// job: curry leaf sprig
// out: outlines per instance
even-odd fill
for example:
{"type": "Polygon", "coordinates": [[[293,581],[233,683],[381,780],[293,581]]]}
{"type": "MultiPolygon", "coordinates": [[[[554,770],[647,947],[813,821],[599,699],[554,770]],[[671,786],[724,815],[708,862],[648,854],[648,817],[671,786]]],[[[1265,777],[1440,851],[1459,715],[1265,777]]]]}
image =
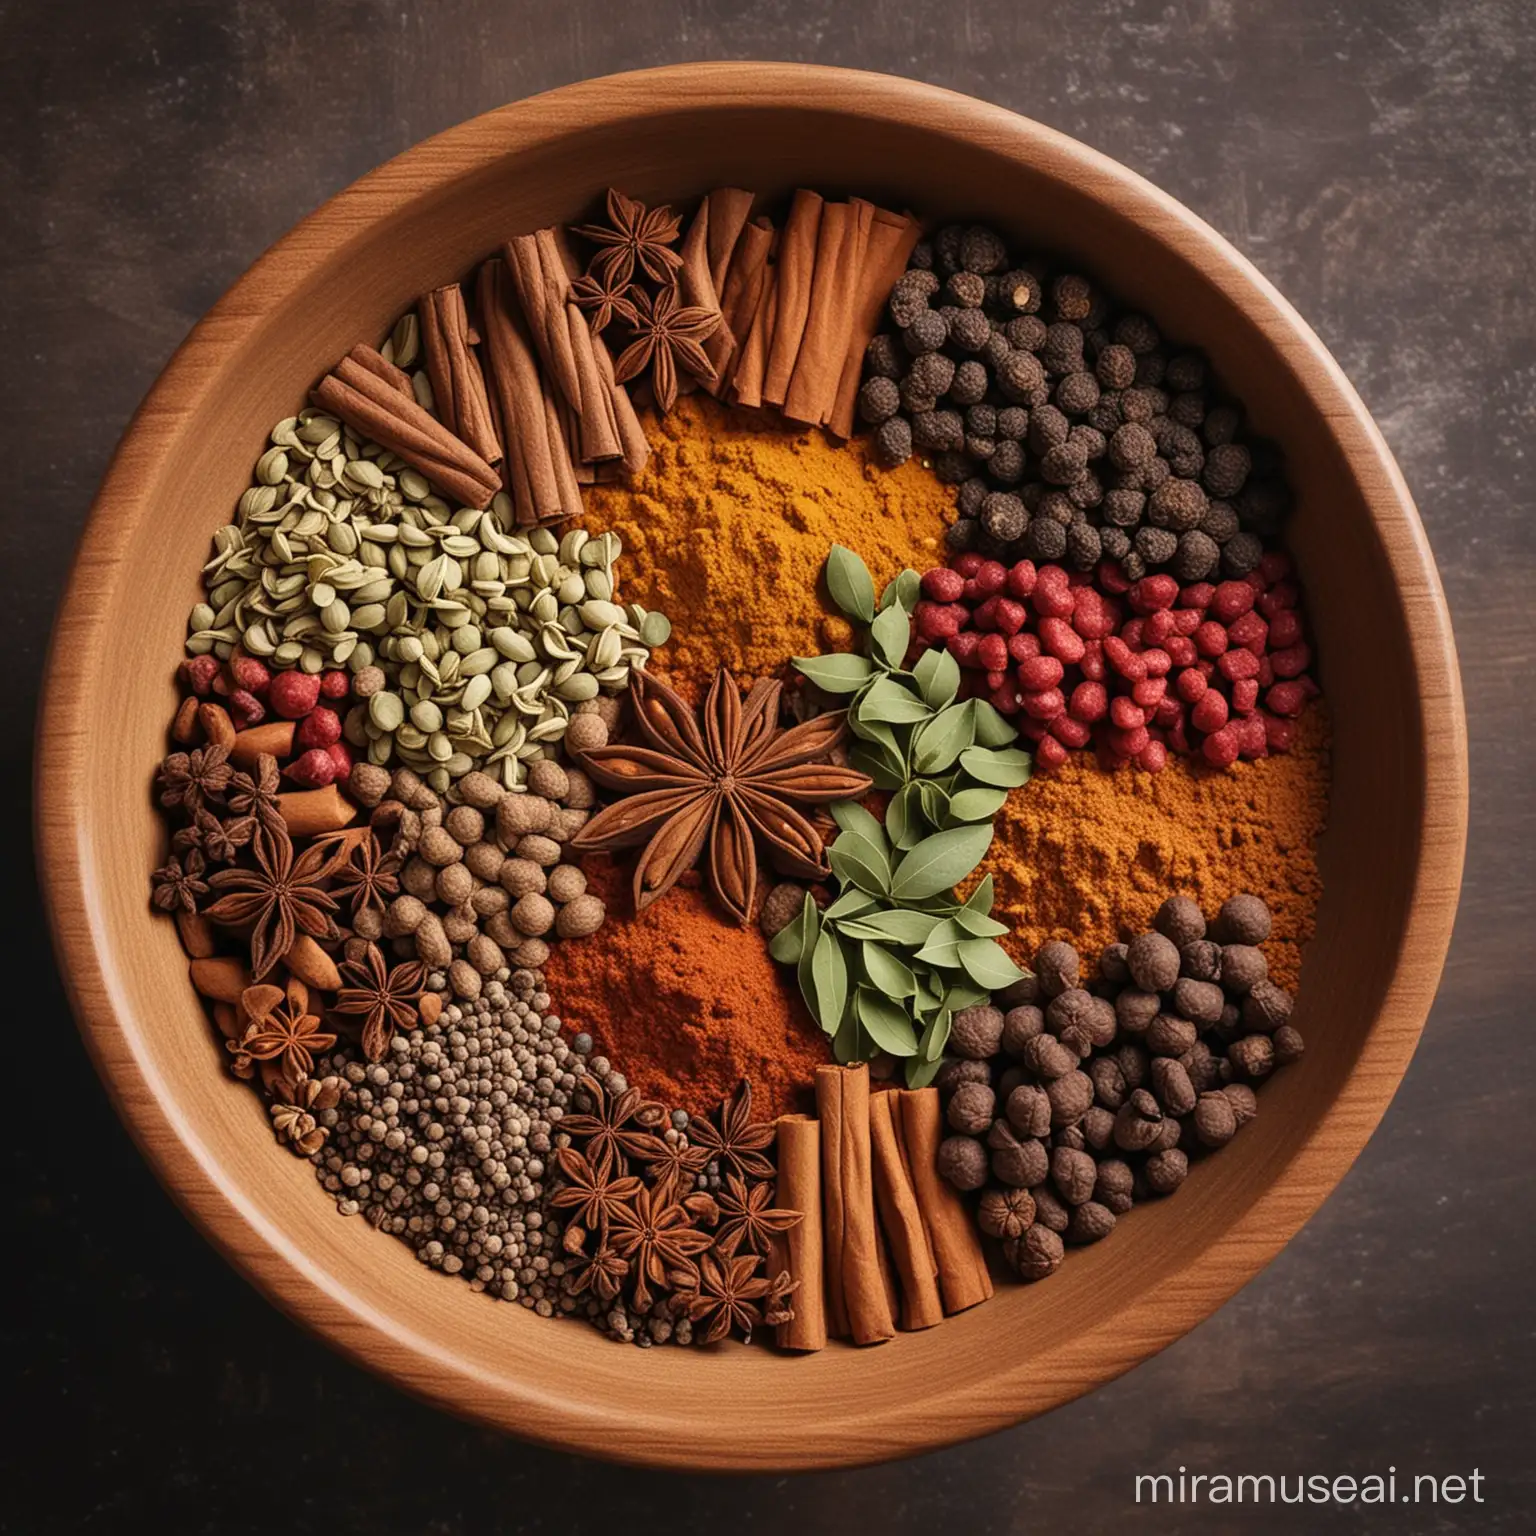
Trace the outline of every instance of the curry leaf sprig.
{"type": "Polygon", "coordinates": [[[828,854],[840,894],[822,911],[808,892],[798,915],[772,939],[769,951],[778,962],[796,967],[799,987],[809,1009],[832,1040],[834,1055],[842,1063],[865,1060],[881,1051],[904,1062],[908,1086],[925,1087],[939,1071],[955,1012],[982,1002],[1024,974],[996,941],[1008,929],[990,916],[994,886],[989,873],[963,903],[955,901],[952,889],[974,871],[991,844],[991,825],[959,825],[931,834],[902,850],[870,811],[849,800],[831,807],[840,831],[828,854]]]}
{"type": "Polygon", "coordinates": [[[826,562],[826,582],[833,601],[850,620],[868,627],[864,651],[793,659],[795,667],[823,693],[848,697],[848,723],[856,739],[851,762],[892,795],[884,826],[896,851],[912,851],[930,832],[947,831],[990,820],[1002,806],[1010,789],[1026,783],[1031,773],[1031,755],[1011,745],[1018,733],[985,699],[957,699],[962,675],[955,658],[944,649],[925,650],[909,671],[905,664],[911,640],[911,616],[921,592],[917,572],[906,569],[886,587],[876,603],[872,577],[861,559],[849,549],[834,544],[826,562]]]}

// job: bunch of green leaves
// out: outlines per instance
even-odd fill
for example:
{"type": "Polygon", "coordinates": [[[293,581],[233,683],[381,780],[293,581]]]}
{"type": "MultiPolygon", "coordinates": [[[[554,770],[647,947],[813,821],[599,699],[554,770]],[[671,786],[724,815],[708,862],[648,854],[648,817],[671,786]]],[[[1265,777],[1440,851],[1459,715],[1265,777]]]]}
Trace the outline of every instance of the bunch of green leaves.
{"type": "Polygon", "coordinates": [[[835,604],[851,621],[867,627],[863,651],[794,659],[794,666],[824,693],[847,697],[847,719],[856,739],[850,760],[892,796],[885,828],[896,851],[911,852],[931,833],[989,821],[1003,806],[1010,789],[1026,783],[1031,773],[1031,755],[1015,747],[1016,731],[990,703],[979,699],[957,700],[961,676],[956,660],[945,648],[928,649],[908,671],[905,662],[911,639],[911,617],[921,593],[918,573],[906,569],[885,588],[877,603],[869,570],[853,551],[834,544],[824,567],[828,589],[835,604]]]}
{"type": "Polygon", "coordinates": [[[866,1060],[881,1051],[904,1062],[908,1086],[925,1087],[939,1070],[955,1012],[982,1002],[1023,975],[997,941],[1008,929],[990,916],[994,885],[989,873],[963,903],[955,901],[952,889],[974,871],[992,842],[991,825],[960,825],[925,836],[904,850],[869,811],[851,800],[831,807],[840,830],[828,853],[839,894],[823,911],[807,892],[800,912],[770,943],[771,954],[781,963],[795,966],[802,995],[843,1063],[866,1060]]]}

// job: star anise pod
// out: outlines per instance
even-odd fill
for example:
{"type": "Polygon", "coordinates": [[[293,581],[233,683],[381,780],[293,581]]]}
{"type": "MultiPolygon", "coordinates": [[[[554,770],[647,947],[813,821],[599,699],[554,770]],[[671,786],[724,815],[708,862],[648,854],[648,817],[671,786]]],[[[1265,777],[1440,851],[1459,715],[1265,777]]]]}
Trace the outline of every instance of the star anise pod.
{"type": "Polygon", "coordinates": [[[328,938],[336,931],[330,915],[337,909],[335,899],[317,883],[323,879],[332,854],[321,844],[306,849],[296,860],[289,836],[264,826],[254,835],[252,847],[257,867],[220,870],[210,877],[210,884],[224,895],[204,914],[212,921],[231,927],[253,924],[250,945],[253,978],[260,980],[290,949],[299,930],[317,938],[328,938]]]}
{"type": "Polygon", "coordinates": [[[615,1252],[635,1265],[634,1305],[639,1312],[648,1311],[652,1298],[650,1286],[677,1285],[673,1276],[694,1270],[693,1258],[711,1246],[710,1235],[690,1226],[688,1212],[672,1199],[669,1191],[642,1187],[629,1204],[616,1207],[610,1220],[609,1239],[615,1252]]]}
{"type": "Polygon", "coordinates": [[[217,799],[229,784],[233,773],[228,763],[228,747],[216,744],[210,744],[203,748],[169,754],[162,762],[159,773],[160,803],[167,808],[180,807],[193,816],[208,798],[217,799]]]}
{"type": "Polygon", "coordinates": [[[744,1180],[769,1180],[775,1177],[774,1164],[761,1153],[777,1137],[773,1122],[753,1122],[751,1118],[752,1094],[750,1083],[743,1079],[734,1098],[722,1102],[717,1112],[718,1125],[706,1118],[692,1117],[688,1132],[695,1143],[708,1151],[711,1161],[719,1162],[725,1170],[744,1180]]]}
{"type": "Polygon", "coordinates": [[[681,305],[677,288],[663,289],[653,300],[642,295],[636,302],[635,338],[615,361],[615,379],[619,384],[633,379],[650,366],[652,387],[658,407],[664,414],[670,411],[677,398],[679,368],[705,383],[713,383],[718,375],[700,343],[712,336],[723,322],[720,311],[681,305]]]}
{"type": "Polygon", "coordinates": [[[322,1080],[306,1079],[297,1085],[293,1103],[271,1103],[269,1110],[279,1140],[286,1141],[295,1153],[306,1157],[318,1152],[328,1138],[328,1131],[316,1121],[314,1112],[332,1108],[340,1101],[341,1084],[339,1079],[331,1077],[322,1080]]]}
{"type": "Polygon", "coordinates": [[[382,1061],[395,1034],[409,1031],[417,1020],[417,1010],[412,1000],[421,992],[425,967],[419,962],[407,962],[388,969],[379,947],[369,942],[363,962],[347,961],[341,967],[342,978],[348,983],[337,995],[332,1012],[346,1016],[362,1016],[361,1047],[368,1061],[382,1061]]]}
{"type": "Polygon", "coordinates": [[[720,670],[702,709],[702,728],[681,696],[643,671],[632,675],[630,691],[639,728],[649,746],[613,744],[581,754],[580,763],[600,784],[625,796],[594,815],[569,844],[577,852],[609,851],[647,842],[633,876],[637,912],[668,892],[709,843],[708,873],[715,895],[739,923],[750,922],[757,881],[757,842],[765,844],[784,873],[818,880],[828,875],[824,837],[792,803],[816,805],[863,796],[873,781],[855,770],[821,762],[844,738],[847,728],[843,712],[827,713],[784,731],[779,728],[780,683],[761,679],[743,701],[728,671],[720,670]]]}
{"type": "Polygon", "coordinates": [[[606,1231],[615,1212],[634,1198],[642,1186],[639,1178],[632,1176],[615,1176],[612,1164],[594,1163],[569,1146],[556,1149],[555,1158],[568,1183],[549,1198],[555,1208],[575,1210],[572,1220],[584,1227],[606,1231]]]}
{"type": "Polygon", "coordinates": [[[196,915],[199,899],[208,893],[209,885],[201,878],[207,865],[200,850],[193,848],[178,856],[172,856],[167,863],[152,873],[152,904],[159,910],[170,913],[180,910],[190,915],[196,915]]]}
{"type": "Polygon", "coordinates": [[[616,1096],[608,1095],[596,1078],[588,1076],[582,1079],[579,1089],[592,1103],[591,1114],[565,1114],[560,1121],[561,1130],[586,1142],[585,1153],[594,1165],[610,1166],[620,1175],[628,1172],[627,1154],[639,1156],[646,1150],[650,1129],[661,1123],[666,1114],[664,1106],[644,1099],[637,1088],[631,1087],[616,1096]]]}
{"type": "Polygon", "coordinates": [[[604,1303],[611,1303],[618,1295],[630,1271],[630,1264],[600,1237],[591,1255],[586,1252],[587,1232],[578,1225],[567,1226],[561,1244],[567,1256],[566,1289],[570,1295],[580,1295],[590,1290],[604,1303]]]}
{"type": "Polygon", "coordinates": [[[360,828],[333,835],[339,846],[339,857],[332,870],[332,892],[339,900],[349,902],[354,917],[363,910],[371,909],[381,915],[388,903],[399,891],[398,873],[402,861],[395,855],[385,853],[371,828],[360,828]]]}
{"type": "Polygon", "coordinates": [[[235,817],[224,819],[212,813],[205,806],[199,808],[191,825],[179,829],[172,838],[173,846],[179,850],[197,849],[213,864],[233,864],[253,835],[256,824],[253,817],[235,817]]]}
{"type": "Polygon", "coordinates": [[[259,753],[254,774],[236,770],[230,775],[226,803],[231,811],[241,817],[253,817],[266,829],[286,835],[286,826],[278,801],[281,783],[279,766],[274,756],[259,753]]]}
{"type": "Polygon", "coordinates": [[[646,1174],[657,1188],[668,1184],[674,1191],[691,1189],[698,1173],[702,1172],[709,1160],[709,1150],[693,1145],[681,1133],[654,1134],[646,1138],[644,1144],[632,1149],[632,1155],[646,1166],[646,1174]]]}
{"type": "Polygon", "coordinates": [[[753,1330],[762,1319],[757,1303],[769,1294],[769,1280],[755,1274],[761,1259],[756,1255],[719,1255],[708,1253],[698,1263],[699,1286],[688,1300],[688,1317],[705,1325],[699,1343],[714,1343],[735,1328],[749,1340],[753,1330]]]}
{"type": "Polygon", "coordinates": [[[672,248],[678,239],[682,222],[667,205],[651,208],[611,187],[606,198],[607,223],[578,226],[573,231],[600,247],[591,264],[591,270],[602,275],[604,283],[623,288],[633,280],[636,264],[656,283],[669,283],[683,263],[680,254],[672,248]]]}
{"type": "Polygon", "coordinates": [[[616,317],[632,328],[639,322],[635,298],[644,294],[626,278],[616,283],[611,275],[595,270],[571,281],[571,294],[578,306],[587,313],[589,326],[593,334],[600,334],[616,317]]]}
{"type": "Polygon", "coordinates": [[[290,1100],[313,1070],[315,1053],[331,1049],[337,1037],[320,1029],[320,1018],[303,1010],[294,1000],[275,987],[257,985],[244,990],[240,1004],[251,1020],[238,1040],[227,1043],[238,1064],[242,1057],[254,1062],[274,1064],[276,1086],[290,1100]]]}
{"type": "Polygon", "coordinates": [[[764,1303],[764,1322],[771,1326],[778,1326],[793,1321],[795,1314],[790,1298],[800,1285],[800,1280],[792,1278],[789,1271],[783,1270],[769,1281],[764,1303]]]}
{"type": "Polygon", "coordinates": [[[726,1187],[717,1197],[722,1220],[715,1240],[722,1250],[734,1253],[742,1247],[764,1256],[768,1253],[772,1236],[796,1226],[803,1218],[803,1213],[795,1210],[771,1208],[772,1186],[766,1181],[749,1184],[733,1174],[728,1177],[726,1187]]]}

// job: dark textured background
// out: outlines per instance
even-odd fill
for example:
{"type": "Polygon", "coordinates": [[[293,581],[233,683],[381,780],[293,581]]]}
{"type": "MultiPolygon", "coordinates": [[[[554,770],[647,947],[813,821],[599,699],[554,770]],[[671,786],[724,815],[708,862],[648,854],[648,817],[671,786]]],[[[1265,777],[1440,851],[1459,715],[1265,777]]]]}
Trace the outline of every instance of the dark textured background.
{"type": "Polygon", "coordinates": [[[4,852],[16,878],[4,937],[9,972],[5,1227],[9,1260],[0,1531],[399,1533],[593,1532],[601,1529],[823,1531],[860,1521],[897,1530],[1016,1531],[1526,1531],[1536,1528],[1528,1432],[1536,1421],[1531,1296],[1532,885],[1531,571],[1536,558],[1529,435],[1536,382],[1532,159],[1536,104],[1536,8],[1520,0],[1080,0],[1070,8],[999,0],[757,0],[746,19],[732,0],[563,0],[159,0],[0,0],[0,354],[9,360],[0,527],[4,852]],[[991,99],[1072,133],[1151,177],[1233,239],[1309,317],[1373,408],[1418,498],[1457,622],[1472,731],[1473,821],[1465,893],[1446,979],[1418,1056],[1380,1131],[1332,1200],[1266,1273],[1192,1335],[1132,1375],[1047,1419],[958,1450],[856,1474],[734,1481],[627,1472],[521,1446],[439,1416],[344,1363],[268,1307],[204,1246],[152,1180],[107,1106],[71,1026],[29,882],[26,812],[30,734],[49,619],[95,485],[132,410],[188,327],[265,246],[326,197],[383,159],[478,111],[585,75],[707,57],[781,57],[902,72],[991,99]],[[1485,1504],[1381,1511],[1155,1512],[1130,1504],[1134,1473],[1183,1465],[1202,1471],[1485,1473],[1485,1504]]]}

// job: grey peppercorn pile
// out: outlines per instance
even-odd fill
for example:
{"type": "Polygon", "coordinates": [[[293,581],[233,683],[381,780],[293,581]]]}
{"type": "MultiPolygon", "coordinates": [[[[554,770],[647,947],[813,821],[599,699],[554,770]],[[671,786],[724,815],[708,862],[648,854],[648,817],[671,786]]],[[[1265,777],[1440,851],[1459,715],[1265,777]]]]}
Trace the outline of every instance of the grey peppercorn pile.
{"type": "Polygon", "coordinates": [[[1080,984],[1080,957],[1068,943],[1049,941],[1036,953],[1033,973],[997,997],[1001,1006],[976,1006],[956,1014],[949,1046],[955,1057],[939,1076],[950,1131],[939,1150],[940,1171],[961,1191],[981,1191],[976,1218],[984,1231],[1001,1241],[1006,1260],[1023,1279],[1042,1280],[1062,1263],[1066,1243],[1087,1244],[1106,1236],[1138,1200],[1174,1194],[1186,1178],[1192,1158],[1223,1146],[1258,1113],[1254,1085],[1304,1052],[1301,1036],[1289,1022],[1292,997],[1269,980],[1262,945],[1270,934],[1270,913],[1260,897],[1239,894],[1226,901],[1211,928],[1190,898],[1173,896],[1158,910],[1152,931],[1105,948],[1091,989],[1080,984]]]}
{"type": "Polygon", "coordinates": [[[1128,582],[1165,567],[1183,583],[1244,576],[1259,565],[1263,539],[1276,534],[1291,502],[1274,446],[1245,434],[1241,407],[1220,395],[1200,354],[1171,346],[1145,316],[1118,310],[1089,279],[1010,252],[996,231],[953,224],[917,247],[887,301],[888,326],[867,347],[858,412],[874,430],[877,456],[888,467],[922,453],[942,479],[958,486],[958,517],[947,535],[953,552],[975,551],[1008,564],[1022,558],[1088,571],[1106,558],[1117,562],[1128,582]]]}

